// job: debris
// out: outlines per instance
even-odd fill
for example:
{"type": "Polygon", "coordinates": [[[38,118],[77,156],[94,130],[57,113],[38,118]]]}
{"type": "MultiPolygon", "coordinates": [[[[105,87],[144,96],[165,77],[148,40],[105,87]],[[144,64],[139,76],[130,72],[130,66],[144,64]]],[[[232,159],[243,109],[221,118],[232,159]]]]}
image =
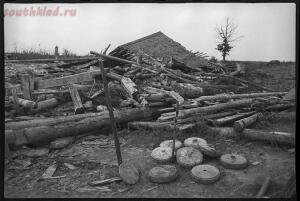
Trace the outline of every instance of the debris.
{"type": "Polygon", "coordinates": [[[63,163],[65,166],[71,170],[75,170],[77,168],[71,164],[67,163],[63,163]]]}
{"type": "Polygon", "coordinates": [[[271,182],[271,176],[268,176],[265,180],[256,196],[256,198],[262,198],[267,191],[269,186],[271,182]]]}
{"type": "Polygon", "coordinates": [[[195,182],[203,184],[211,184],[217,181],[220,177],[220,171],[215,167],[211,165],[198,165],[194,167],[193,167],[191,171],[191,175],[195,182]]]}
{"type": "Polygon", "coordinates": [[[20,154],[24,155],[28,157],[42,157],[48,155],[49,151],[49,149],[47,148],[43,148],[31,149],[28,148],[20,150],[20,154]]]}
{"type": "Polygon", "coordinates": [[[80,114],[84,113],[84,108],[82,104],[81,99],[80,97],[77,89],[75,85],[74,87],[74,84],[70,84],[72,85],[69,85],[69,89],[70,93],[74,106],[74,114],[80,114]]]}
{"type": "Polygon", "coordinates": [[[57,168],[57,165],[55,164],[50,166],[45,170],[45,171],[42,176],[42,180],[43,179],[51,178],[55,172],[57,168]]]}
{"type": "Polygon", "coordinates": [[[190,168],[195,166],[196,165],[201,164],[203,160],[203,156],[201,152],[198,150],[192,147],[184,147],[179,149],[178,148],[176,155],[177,163],[181,166],[186,168],[190,168]]]}
{"type": "MultiPolygon", "coordinates": [[[[45,126],[33,127],[16,130],[5,130],[5,136],[9,144],[21,145],[30,144],[34,144],[44,142],[48,142],[55,139],[60,137],[75,136],[87,132],[101,128],[110,126],[109,114],[106,111],[95,116],[90,117],[82,119],[74,124],[75,123],[71,121],[66,123],[60,124],[53,126],[45,126]]],[[[115,118],[117,123],[124,123],[136,120],[142,120],[142,119],[157,115],[157,110],[149,108],[133,108],[120,111],[114,111],[115,118]]],[[[63,118],[69,119],[67,116],[63,118]]]]}
{"type": "Polygon", "coordinates": [[[259,164],[261,164],[261,162],[257,161],[250,163],[255,166],[259,164]]]}
{"type": "Polygon", "coordinates": [[[221,156],[220,159],[221,164],[226,168],[231,169],[243,169],[247,167],[248,166],[248,162],[246,158],[241,155],[235,154],[225,154],[221,156]]]}
{"type": "Polygon", "coordinates": [[[140,175],[140,170],[134,166],[134,165],[129,162],[131,161],[125,161],[127,162],[123,162],[119,167],[119,174],[122,179],[124,183],[132,185],[137,183],[139,181],[140,175]]]}
{"type": "Polygon", "coordinates": [[[89,185],[94,186],[104,185],[109,184],[115,182],[122,181],[122,178],[118,177],[114,177],[114,178],[105,179],[103,180],[90,182],[89,185]]]}
{"type": "Polygon", "coordinates": [[[156,148],[152,151],[151,156],[155,161],[162,163],[170,162],[170,161],[172,158],[172,148],[170,147],[158,147],[156,148]]]}
{"type": "Polygon", "coordinates": [[[288,152],[293,153],[295,153],[295,148],[291,148],[293,149],[288,149],[288,152]]]}
{"type": "Polygon", "coordinates": [[[74,137],[65,137],[63,138],[58,138],[50,143],[50,144],[49,148],[52,149],[61,149],[67,146],[73,142],[74,142],[75,138],[74,140],[74,137]]]}
{"type": "Polygon", "coordinates": [[[168,183],[174,180],[178,177],[178,172],[175,166],[169,165],[160,165],[162,166],[153,167],[149,172],[149,177],[150,181],[154,182],[155,183],[168,183]]]}

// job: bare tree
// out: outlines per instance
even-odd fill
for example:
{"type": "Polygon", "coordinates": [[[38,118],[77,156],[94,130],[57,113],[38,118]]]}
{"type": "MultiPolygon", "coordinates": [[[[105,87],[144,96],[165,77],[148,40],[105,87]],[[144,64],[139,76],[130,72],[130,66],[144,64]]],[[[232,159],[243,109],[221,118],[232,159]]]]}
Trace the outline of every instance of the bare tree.
{"type": "Polygon", "coordinates": [[[221,27],[216,27],[217,36],[218,42],[217,47],[216,49],[222,53],[222,57],[224,62],[226,57],[229,53],[234,46],[232,44],[236,41],[242,37],[243,36],[236,36],[236,33],[238,26],[234,24],[232,20],[230,20],[227,16],[225,25],[219,26],[221,27]]]}

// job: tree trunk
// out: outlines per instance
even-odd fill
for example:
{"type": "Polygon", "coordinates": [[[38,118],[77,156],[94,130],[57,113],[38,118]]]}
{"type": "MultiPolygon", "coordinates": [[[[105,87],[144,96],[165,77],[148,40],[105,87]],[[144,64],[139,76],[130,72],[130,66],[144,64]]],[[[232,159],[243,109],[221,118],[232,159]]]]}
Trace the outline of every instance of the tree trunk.
{"type": "MultiPolygon", "coordinates": [[[[5,130],[5,137],[8,143],[14,145],[18,146],[30,144],[37,144],[42,143],[49,142],[57,138],[65,137],[70,136],[75,136],[105,127],[109,127],[111,123],[110,121],[109,114],[105,112],[105,114],[93,117],[84,118],[79,121],[62,123],[57,125],[45,126],[33,127],[25,128],[17,130],[5,130]]],[[[114,112],[115,119],[117,123],[126,123],[132,121],[140,120],[152,117],[156,117],[160,114],[155,109],[143,108],[133,109],[114,112]]]]}

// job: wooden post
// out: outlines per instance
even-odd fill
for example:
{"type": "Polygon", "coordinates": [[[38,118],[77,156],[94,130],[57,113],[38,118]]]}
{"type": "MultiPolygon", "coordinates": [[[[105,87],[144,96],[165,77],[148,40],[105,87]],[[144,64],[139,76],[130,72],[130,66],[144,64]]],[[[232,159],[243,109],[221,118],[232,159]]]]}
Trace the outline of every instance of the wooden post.
{"type": "Polygon", "coordinates": [[[55,46],[55,58],[57,61],[59,57],[58,46],[55,46]]]}
{"type": "Polygon", "coordinates": [[[17,95],[17,88],[11,88],[12,98],[14,106],[14,109],[17,113],[19,110],[19,103],[17,95]]]}
{"type": "Polygon", "coordinates": [[[74,110],[75,114],[80,114],[84,113],[84,108],[82,104],[81,99],[78,92],[77,88],[72,84],[70,86],[69,84],[69,89],[72,100],[74,104],[74,110]]]}
{"type": "Polygon", "coordinates": [[[29,75],[27,74],[23,74],[25,75],[21,75],[22,88],[24,99],[31,100],[31,92],[30,88],[31,90],[30,83],[31,79],[29,75]]]}
{"type": "Polygon", "coordinates": [[[111,103],[111,97],[109,89],[108,91],[108,86],[106,77],[106,73],[104,69],[104,65],[102,60],[99,60],[99,65],[101,68],[103,84],[104,84],[104,87],[106,102],[109,113],[111,124],[112,132],[114,136],[114,140],[115,144],[117,157],[119,167],[122,163],[122,158],[121,153],[120,146],[117,134],[116,127],[116,123],[114,118],[113,109],[111,103]]]}

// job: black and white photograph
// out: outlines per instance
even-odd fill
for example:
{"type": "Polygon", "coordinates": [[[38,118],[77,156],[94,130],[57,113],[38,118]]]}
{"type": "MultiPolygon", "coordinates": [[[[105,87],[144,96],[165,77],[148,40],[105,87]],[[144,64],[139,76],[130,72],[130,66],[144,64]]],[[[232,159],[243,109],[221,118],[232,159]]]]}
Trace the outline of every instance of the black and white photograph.
{"type": "Polygon", "coordinates": [[[299,6],[294,2],[213,2],[181,2],[141,3],[127,2],[117,3],[85,2],[63,3],[44,1],[27,3],[6,1],[3,5],[4,48],[3,57],[4,96],[3,175],[4,198],[226,198],[296,198],[296,146],[297,40],[299,36],[299,6]]]}

